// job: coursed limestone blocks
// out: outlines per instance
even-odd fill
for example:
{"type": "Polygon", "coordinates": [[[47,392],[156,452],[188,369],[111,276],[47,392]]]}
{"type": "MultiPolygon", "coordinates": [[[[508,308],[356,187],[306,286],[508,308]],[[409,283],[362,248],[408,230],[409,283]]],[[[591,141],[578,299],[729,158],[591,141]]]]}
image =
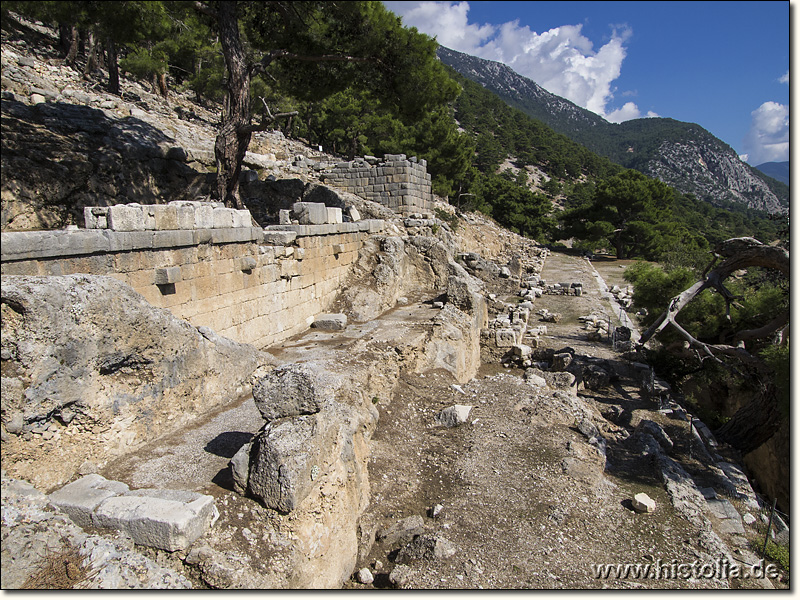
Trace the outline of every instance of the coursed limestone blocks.
{"type": "Polygon", "coordinates": [[[432,204],[431,177],[426,168],[425,160],[419,161],[414,157],[408,158],[403,154],[387,154],[381,163],[374,156],[336,164],[327,178],[328,183],[372,201],[377,202],[392,209],[397,213],[407,216],[413,213],[430,211],[432,204]]]}
{"type": "Polygon", "coordinates": [[[219,515],[213,497],[189,491],[150,489],[130,490],[125,483],[108,480],[97,474],[90,474],[65,486],[50,495],[48,499],[51,505],[62,510],[81,528],[96,527],[116,529],[128,533],[137,544],[158,548],[171,552],[186,549],[215,523],[219,515]]]}
{"type": "Polygon", "coordinates": [[[141,231],[163,231],[207,229],[252,228],[252,220],[249,210],[229,209],[219,202],[175,201],[165,205],[120,204],[108,207],[84,207],[84,222],[86,229],[107,229],[120,232],[141,231]]]}

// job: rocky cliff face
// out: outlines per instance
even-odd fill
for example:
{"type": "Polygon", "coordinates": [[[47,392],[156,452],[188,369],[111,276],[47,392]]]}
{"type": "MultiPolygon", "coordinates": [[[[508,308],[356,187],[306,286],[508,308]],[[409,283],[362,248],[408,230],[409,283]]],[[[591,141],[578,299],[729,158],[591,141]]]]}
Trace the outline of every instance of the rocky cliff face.
{"type": "Polygon", "coordinates": [[[698,139],[686,141],[665,141],[660,144],[657,151],[647,162],[643,170],[646,174],[659,179],[685,193],[692,193],[699,198],[714,203],[721,201],[743,204],[751,208],[771,213],[778,213],[784,211],[784,205],[763,179],[748,165],[742,162],[730,148],[725,150],[711,140],[698,139]]]}
{"type": "Polygon", "coordinates": [[[788,189],[777,187],[740,159],[734,150],[698,125],[666,119],[639,119],[619,124],[610,123],[601,117],[547,91],[533,81],[518,74],[507,66],[440,47],[437,53],[440,59],[460,73],[501,97],[505,102],[592,150],[628,168],[633,168],[663,181],[683,193],[693,193],[699,198],[720,206],[730,202],[742,204],[750,208],[775,213],[788,209],[788,189]]]}

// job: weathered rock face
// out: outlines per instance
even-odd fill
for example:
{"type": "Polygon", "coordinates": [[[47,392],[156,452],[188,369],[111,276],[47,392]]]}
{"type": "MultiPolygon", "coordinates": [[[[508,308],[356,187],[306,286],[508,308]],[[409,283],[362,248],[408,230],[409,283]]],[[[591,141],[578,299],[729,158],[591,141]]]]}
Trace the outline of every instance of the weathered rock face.
{"type": "Polygon", "coordinates": [[[4,230],[60,228],[68,224],[82,222],[83,208],[129,202],[152,203],[166,200],[190,200],[208,192],[208,175],[189,164],[186,151],[156,128],[135,117],[122,118],[97,108],[63,103],[45,103],[29,106],[14,100],[4,100],[2,104],[3,126],[2,156],[3,194],[2,226],[4,230]]]}
{"type": "Polygon", "coordinates": [[[735,152],[710,136],[681,142],[675,141],[664,141],[659,147],[657,152],[648,162],[644,172],[659,179],[685,193],[693,193],[699,198],[715,203],[726,201],[744,204],[750,208],[778,214],[784,210],[783,203],[754,170],[739,159],[735,152]]]}
{"type": "Polygon", "coordinates": [[[215,406],[249,392],[248,379],[257,366],[273,362],[270,356],[251,347],[218,336],[206,328],[198,329],[147,302],[126,285],[110,277],[77,275],[58,277],[2,277],[2,379],[3,465],[10,475],[20,474],[41,488],[50,488],[68,480],[87,459],[99,466],[111,458],[128,451],[140,443],[166,433],[215,406]]]}

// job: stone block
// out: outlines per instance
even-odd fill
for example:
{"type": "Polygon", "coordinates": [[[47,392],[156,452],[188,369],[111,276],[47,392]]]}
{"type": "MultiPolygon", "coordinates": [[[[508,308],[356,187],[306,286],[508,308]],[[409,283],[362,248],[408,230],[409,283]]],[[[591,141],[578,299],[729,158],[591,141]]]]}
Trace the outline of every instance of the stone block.
{"type": "Polygon", "coordinates": [[[154,276],[154,285],[162,285],[173,284],[182,280],[181,271],[180,267],[168,267],[155,269],[154,276]]]}
{"type": "Polygon", "coordinates": [[[361,220],[360,214],[356,207],[351,206],[347,208],[347,215],[352,222],[357,222],[361,220]]]}
{"type": "Polygon", "coordinates": [[[195,207],[191,206],[182,206],[178,205],[176,207],[178,229],[185,230],[195,229],[195,207]]]}
{"type": "Polygon", "coordinates": [[[212,218],[213,228],[217,229],[234,228],[234,216],[235,210],[226,208],[213,208],[212,218]]]}
{"type": "Polygon", "coordinates": [[[319,413],[326,392],[318,377],[309,368],[296,364],[291,364],[277,368],[255,383],[252,390],[254,401],[262,416],[267,422],[282,418],[319,413]]]}
{"type": "Polygon", "coordinates": [[[175,230],[179,229],[178,222],[178,210],[176,206],[164,205],[157,205],[153,207],[153,213],[156,230],[175,230]]]}
{"type": "Polygon", "coordinates": [[[208,204],[204,204],[195,208],[194,217],[195,215],[194,229],[210,229],[214,227],[214,207],[208,204]]]}
{"type": "Polygon", "coordinates": [[[50,504],[65,512],[79,527],[86,528],[93,525],[93,514],[96,508],[104,501],[129,491],[128,486],[124,483],[108,480],[97,474],[89,474],[71,483],[52,493],[48,498],[50,504]]]}
{"type": "Polygon", "coordinates": [[[240,210],[234,210],[233,215],[234,227],[243,228],[252,226],[252,218],[249,210],[245,209],[240,210]]]}
{"type": "Polygon", "coordinates": [[[291,211],[287,209],[280,209],[279,212],[279,224],[284,225],[291,225],[291,211]]]}
{"type": "Polygon", "coordinates": [[[367,231],[372,234],[373,233],[378,233],[384,230],[385,224],[384,219],[370,219],[366,221],[368,227],[367,231]]]}
{"type": "Polygon", "coordinates": [[[108,213],[108,207],[84,207],[84,225],[86,229],[106,229],[108,225],[107,217],[108,213]]]}
{"type": "Polygon", "coordinates": [[[165,231],[155,231],[152,235],[152,245],[153,249],[161,249],[159,248],[170,249],[196,245],[195,244],[194,232],[191,230],[167,230],[165,231]]]}
{"type": "Polygon", "coordinates": [[[495,343],[498,348],[512,348],[516,343],[516,333],[513,329],[507,328],[497,329],[495,336],[495,343]]]}
{"type": "Polygon", "coordinates": [[[141,206],[117,205],[109,207],[107,216],[108,222],[108,228],[115,231],[145,231],[145,215],[141,206]]]}
{"type": "Polygon", "coordinates": [[[292,209],[301,225],[321,225],[327,222],[328,215],[327,208],[323,203],[301,202],[295,202],[292,209]]]}
{"type": "Polygon", "coordinates": [[[344,330],[347,326],[347,316],[343,314],[322,314],[315,317],[312,327],[327,331],[339,331],[344,330]]]}
{"type": "Polygon", "coordinates": [[[119,530],[128,533],[136,544],[158,548],[171,552],[186,549],[212,526],[219,516],[213,497],[193,492],[174,490],[140,489],[107,499],[98,506],[94,514],[94,526],[119,530]]]}
{"type": "Polygon", "coordinates": [[[326,207],[327,217],[325,222],[332,224],[339,224],[343,223],[342,209],[337,207],[326,207]]]}
{"type": "Polygon", "coordinates": [[[230,227],[226,228],[214,228],[211,232],[211,243],[220,244],[239,243],[253,241],[260,238],[261,231],[253,228],[239,228],[230,227]]]}
{"type": "Polygon", "coordinates": [[[522,358],[529,358],[532,353],[532,348],[530,345],[522,344],[517,345],[513,346],[513,351],[515,356],[522,358]]]}

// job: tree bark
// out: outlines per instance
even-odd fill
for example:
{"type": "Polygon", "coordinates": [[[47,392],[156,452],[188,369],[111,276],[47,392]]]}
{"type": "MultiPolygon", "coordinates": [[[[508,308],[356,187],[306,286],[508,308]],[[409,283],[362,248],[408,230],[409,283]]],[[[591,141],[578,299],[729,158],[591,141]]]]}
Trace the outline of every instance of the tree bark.
{"type": "Polygon", "coordinates": [[[86,78],[96,69],[96,49],[95,38],[93,32],[89,31],[87,35],[87,59],[83,74],[86,78]]]}
{"type": "Polygon", "coordinates": [[[167,78],[166,73],[158,73],[157,76],[157,83],[159,92],[162,97],[167,98],[169,97],[169,89],[167,83],[167,78]]]}
{"type": "Polygon", "coordinates": [[[109,80],[108,89],[109,93],[119,96],[120,94],[120,88],[119,71],[115,41],[110,36],[107,40],[107,48],[108,62],[109,80]]]}
{"type": "Polygon", "coordinates": [[[71,26],[60,26],[60,34],[63,31],[64,38],[62,38],[62,47],[65,53],[65,58],[64,63],[73,68],[79,51],[80,33],[77,27],[73,25],[71,26]]]}
{"type": "Polygon", "coordinates": [[[756,449],[772,437],[779,427],[782,417],[778,407],[775,393],[762,393],[740,409],[732,416],[730,420],[717,430],[716,434],[718,439],[733,446],[745,454],[756,449]]]}
{"type": "Polygon", "coordinates": [[[221,44],[228,72],[227,91],[224,106],[220,131],[215,142],[215,152],[217,172],[216,194],[218,199],[224,202],[228,207],[244,208],[239,193],[239,177],[242,163],[251,139],[249,95],[250,81],[250,71],[241,42],[238,29],[237,2],[219,2],[217,14],[221,44]]]}

